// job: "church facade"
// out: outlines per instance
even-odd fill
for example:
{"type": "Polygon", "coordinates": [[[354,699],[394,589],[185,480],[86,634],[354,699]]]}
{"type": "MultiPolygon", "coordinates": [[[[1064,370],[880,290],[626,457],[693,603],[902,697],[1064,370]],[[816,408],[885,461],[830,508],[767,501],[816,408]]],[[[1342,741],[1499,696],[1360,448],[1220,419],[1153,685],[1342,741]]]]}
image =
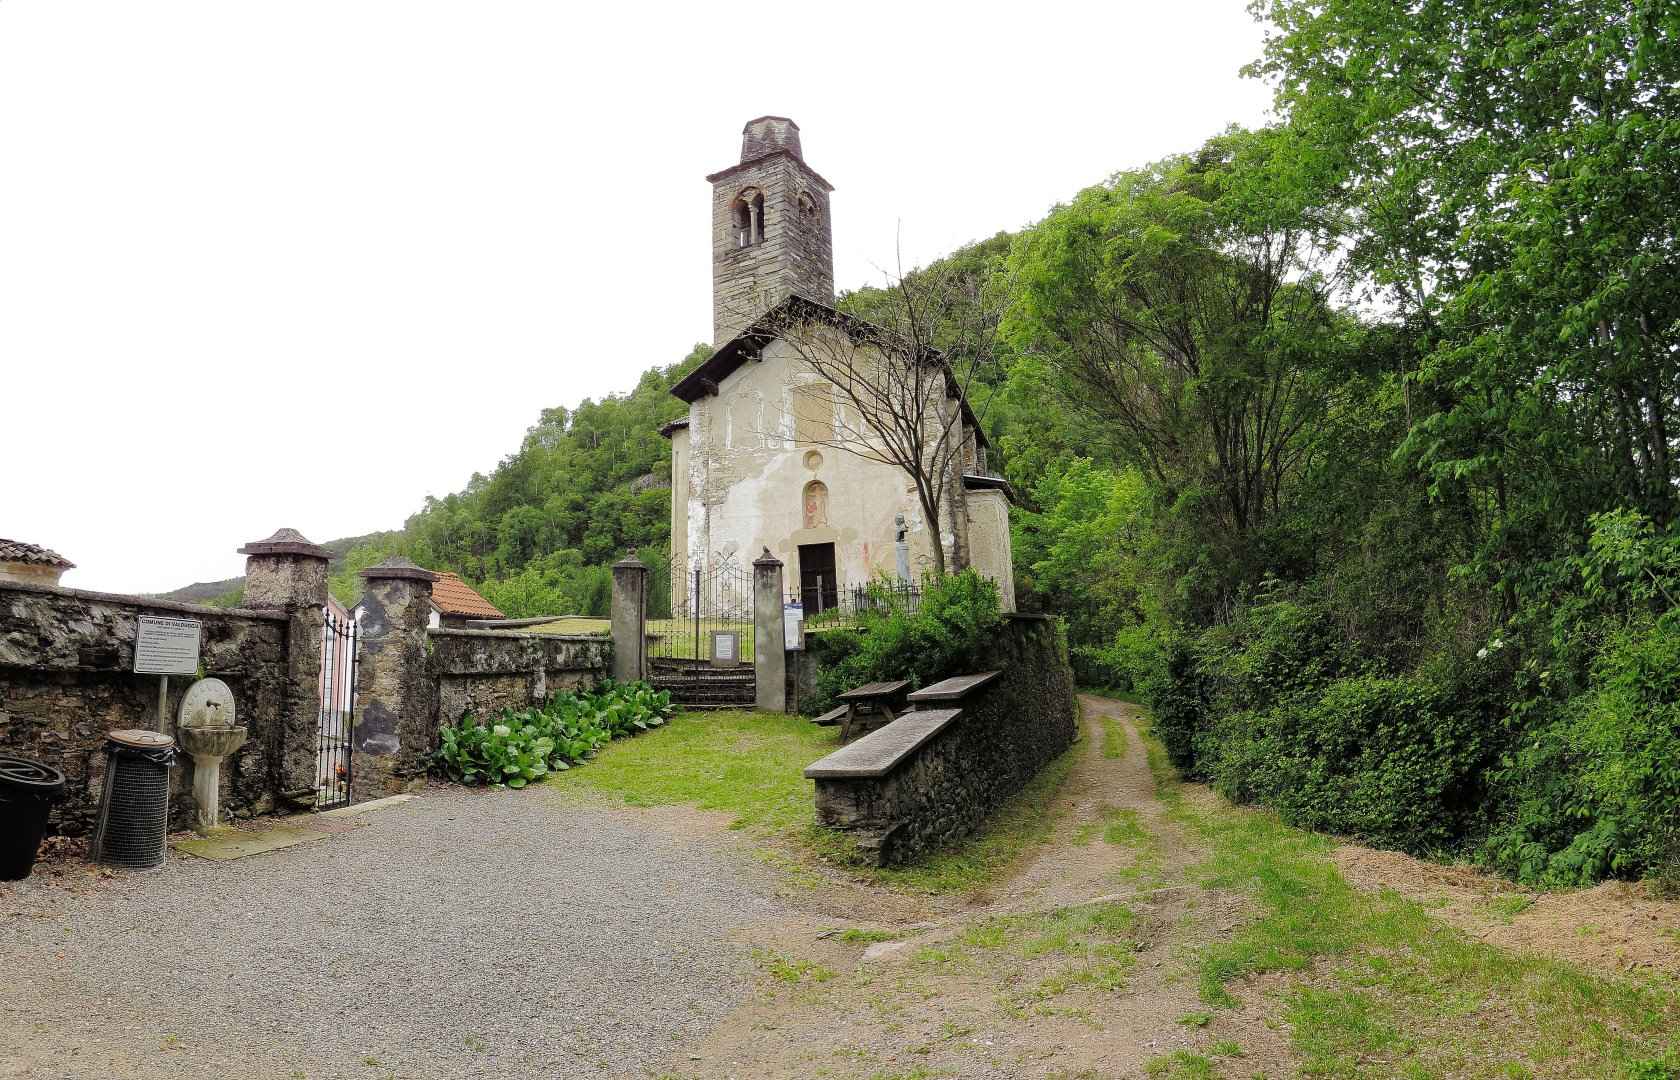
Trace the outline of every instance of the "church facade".
{"type": "MultiPolygon", "coordinates": [[[[909,473],[869,454],[867,425],[848,415],[844,399],[810,364],[805,335],[846,333],[863,338],[874,328],[834,310],[830,184],[803,160],[798,125],[782,117],[761,117],[745,125],[740,162],[711,176],[715,354],[671,391],[689,405],[688,414],[661,430],[672,442],[672,565],[710,570],[727,563],[745,567],[766,548],[783,562],[789,591],[802,594],[807,613],[830,608],[847,589],[884,577],[919,579],[934,567],[933,538],[909,473]]],[[[944,460],[948,478],[939,529],[949,569],[971,566],[998,582],[1006,610],[1014,609],[1008,486],[986,470],[987,441],[955,384],[940,379],[932,411],[949,419],[953,450],[944,460]]]]}

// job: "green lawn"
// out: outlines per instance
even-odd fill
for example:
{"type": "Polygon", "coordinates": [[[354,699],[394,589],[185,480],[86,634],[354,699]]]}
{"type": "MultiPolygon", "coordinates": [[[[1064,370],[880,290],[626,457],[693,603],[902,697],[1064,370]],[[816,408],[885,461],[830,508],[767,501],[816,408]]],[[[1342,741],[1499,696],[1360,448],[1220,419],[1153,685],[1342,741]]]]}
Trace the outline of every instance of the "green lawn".
{"type": "Polygon", "coordinates": [[[837,728],[822,728],[796,717],[758,713],[723,711],[680,713],[666,726],[633,739],[613,741],[585,766],[549,778],[558,790],[583,790],[607,796],[633,806],[685,804],[732,815],[732,827],[755,832],[767,840],[783,842],[804,861],[841,865],[862,878],[897,889],[942,893],[975,891],[994,880],[1029,846],[1047,836],[1056,824],[1049,808],[1078,751],[1073,748],[1047,768],[978,832],[910,867],[882,868],[860,865],[846,836],[814,824],[814,784],[802,776],[804,767],[839,747],[837,728]]]}
{"type": "Polygon", "coordinates": [[[527,632],[554,634],[610,634],[610,620],[605,618],[571,616],[529,627],[527,632]]]}
{"type": "Polygon", "coordinates": [[[803,829],[814,817],[813,784],[801,775],[805,766],[839,747],[837,728],[821,728],[799,717],[731,711],[681,712],[665,726],[632,739],[613,741],[585,766],[556,776],[551,782],[558,788],[580,788],[609,795],[631,806],[686,804],[733,815],[733,828],[760,829],[781,835],[803,829]]]}

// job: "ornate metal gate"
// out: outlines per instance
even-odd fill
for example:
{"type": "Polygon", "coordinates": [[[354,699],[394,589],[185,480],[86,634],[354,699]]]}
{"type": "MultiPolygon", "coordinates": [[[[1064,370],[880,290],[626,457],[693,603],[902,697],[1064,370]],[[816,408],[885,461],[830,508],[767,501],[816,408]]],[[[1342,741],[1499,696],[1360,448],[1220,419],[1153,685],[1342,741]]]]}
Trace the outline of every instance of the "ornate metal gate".
{"type": "Polygon", "coordinates": [[[690,707],[749,707],[755,699],[753,659],[753,568],[737,564],[732,557],[715,560],[711,566],[674,564],[671,568],[671,600],[669,617],[650,617],[647,626],[649,668],[655,685],[670,690],[678,702],[690,707]]]}
{"type": "Polygon", "coordinates": [[[320,706],[317,739],[317,782],[316,809],[321,810],[347,805],[352,801],[352,728],[359,660],[359,627],[353,618],[336,616],[330,607],[325,609],[321,646],[320,706]]]}

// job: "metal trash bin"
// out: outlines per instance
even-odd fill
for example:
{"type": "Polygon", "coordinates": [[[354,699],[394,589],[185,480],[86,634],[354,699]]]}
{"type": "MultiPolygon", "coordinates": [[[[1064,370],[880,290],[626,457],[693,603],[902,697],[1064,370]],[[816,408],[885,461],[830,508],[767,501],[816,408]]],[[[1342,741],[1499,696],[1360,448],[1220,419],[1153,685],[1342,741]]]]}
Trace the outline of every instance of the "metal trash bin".
{"type": "Polygon", "coordinates": [[[64,773],[55,768],[29,759],[0,755],[0,880],[22,880],[31,874],[47,825],[51,803],[62,797],[66,784],[64,773]]]}
{"type": "Polygon", "coordinates": [[[95,862],[137,869],[153,869],[164,862],[167,836],[169,783],[176,750],[172,737],[142,729],[122,729],[107,733],[105,783],[91,849],[95,862]]]}

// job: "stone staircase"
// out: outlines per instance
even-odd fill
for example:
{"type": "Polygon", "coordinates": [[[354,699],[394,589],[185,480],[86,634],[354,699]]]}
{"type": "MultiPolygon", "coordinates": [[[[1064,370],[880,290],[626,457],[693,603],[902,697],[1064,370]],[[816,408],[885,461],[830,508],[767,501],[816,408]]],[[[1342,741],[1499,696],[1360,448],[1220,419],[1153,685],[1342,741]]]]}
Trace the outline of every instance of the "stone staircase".
{"type": "Polygon", "coordinates": [[[715,668],[704,662],[655,658],[651,660],[650,682],[658,689],[669,691],[677,704],[690,709],[751,709],[756,702],[756,682],[753,668],[749,665],[732,668],[715,668]]]}

